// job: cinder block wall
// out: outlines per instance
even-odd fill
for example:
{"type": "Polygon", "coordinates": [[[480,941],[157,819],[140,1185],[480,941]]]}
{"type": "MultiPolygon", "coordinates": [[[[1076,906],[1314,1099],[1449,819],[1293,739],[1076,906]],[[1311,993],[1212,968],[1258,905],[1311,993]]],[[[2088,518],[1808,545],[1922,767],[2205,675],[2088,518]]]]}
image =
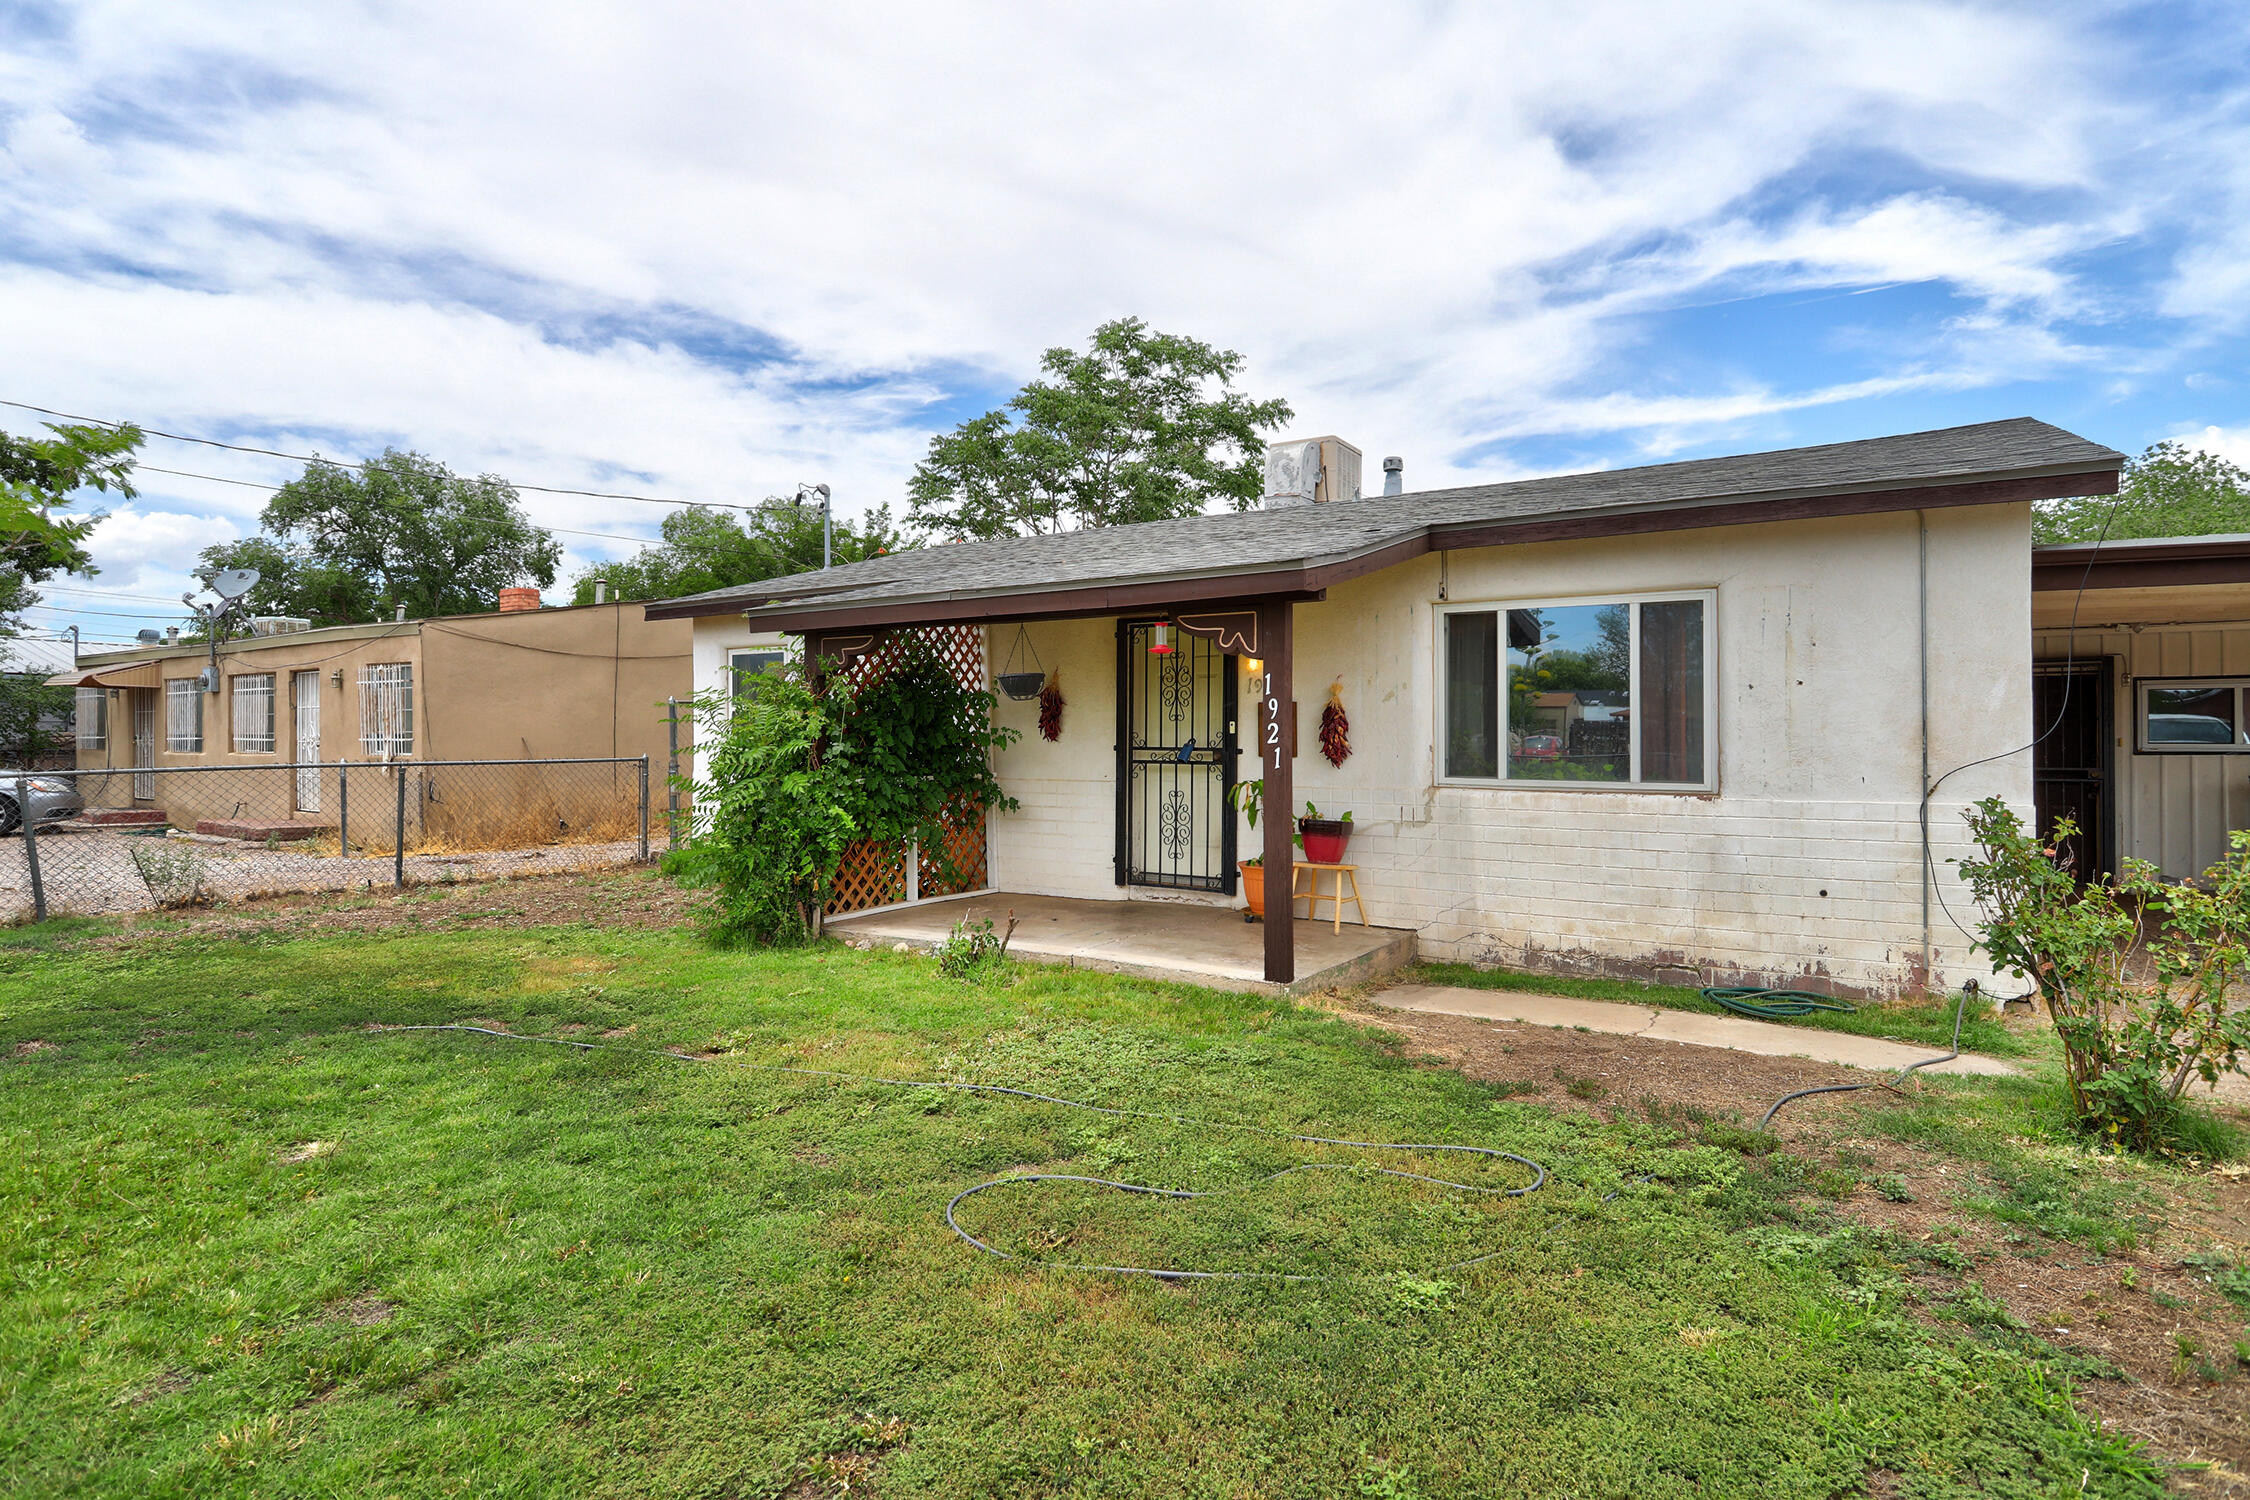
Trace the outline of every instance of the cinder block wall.
{"type": "MultiPolygon", "coordinates": [[[[1344,586],[1296,612],[1297,797],[1355,817],[1351,851],[1375,922],[1418,930],[1425,954],[1548,971],[1634,974],[1699,982],[1787,982],[1869,996],[1916,990],[1924,984],[1923,859],[1918,816],[1921,768],[1916,516],[1905,513],[1489,549],[1421,559],[1344,586]],[[1706,588],[1717,591],[1718,791],[1686,794],[1441,784],[1437,772],[1437,605],[1625,594],[1706,588]],[[1354,754],[1338,769],[1319,756],[1313,730],[1331,682],[1341,682],[1354,754]]],[[[1010,890],[1104,899],[1142,895],[1114,884],[1114,623],[1094,619],[1031,627],[1031,639],[1070,700],[1059,745],[1037,740],[1036,705],[1003,703],[999,715],[1026,735],[999,760],[1002,780],[1023,807],[994,821],[995,875],[1010,890]]],[[[1930,765],[1937,774],[2030,739],[2029,506],[2009,504],[1929,512],[1930,765]]],[[[1931,980],[1993,979],[1952,919],[1973,928],[1973,911],[1951,862],[1966,851],[1962,810],[1994,793],[2030,811],[2030,757],[2019,753],[1953,776],[1932,806],[1931,980]]]]}

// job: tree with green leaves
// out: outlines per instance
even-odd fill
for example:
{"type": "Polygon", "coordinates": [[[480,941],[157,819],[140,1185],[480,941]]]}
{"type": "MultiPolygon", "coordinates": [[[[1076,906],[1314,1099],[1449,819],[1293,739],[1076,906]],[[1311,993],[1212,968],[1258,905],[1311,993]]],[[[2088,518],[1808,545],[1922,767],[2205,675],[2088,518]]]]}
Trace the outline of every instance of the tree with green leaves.
{"type": "Polygon", "coordinates": [[[62,517],[79,491],[89,489],[131,499],[136,493],[129,478],[144,434],[131,424],[116,428],[70,424],[46,424],[50,438],[17,437],[0,431],[0,637],[20,632],[20,611],[40,601],[35,585],[61,572],[91,575],[97,571],[84,544],[103,513],[62,517]]]}
{"type": "Polygon", "coordinates": [[[2164,441],[2150,446],[2139,458],[2126,460],[2118,495],[2063,499],[2039,505],[2034,512],[2033,539],[2040,544],[2250,532],[2250,473],[2216,454],[2190,448],[2178,441],[2164,441]]]}
{"type": "Polygon", "coordinates": [[[553,536],[528,518],[513,487],[497,476],[463,477],[423,454],[390,449],[353,469],[318,460],[275,494],[262,513],[260,534],[203,551],[202,569],[255,567],[262,577],[248,598],[252,613],[305,616],[318,626],[360,622],[388,616],[401,604],[412,618],[492,610],[502,586],[553,584],[562,552],[553,536]]]}
{"type": "Polygon", "coordinates": [[[1008,404],[936,437],[910,480],[907,525],[924,533],[979,539],[1125,524],[1201,514],[1213,504],[1247,510],[1262,494],[1265,433],[1287,422],[1293,413],[1284,400],[1255,401],[1231,387],[1243,357],[1187,337],[1154,332],[1139,318],[1124,318],[1097,327],[1086,354],[1058,346],[1043,354],[1040,377],[1025,385],[1008,404]]]}
{"type": "MultiPolygon", "coordinates": [[[[631,558],[589,565],[574,580],[574,603],[591,603],[595,581],[607,581],[614,597],[639,601],[674,598],[816,569],[822,563],[822,522],[819,510],[774,499],[765,507],[745,514],[692,505],[664,517],[661,542],[631,558]]],[[[842,519],[833,524],[833,560],[838,566],[894,552],[909,545],[892,522],[889,506],[878,506],[854,522],[842,519]]]]}

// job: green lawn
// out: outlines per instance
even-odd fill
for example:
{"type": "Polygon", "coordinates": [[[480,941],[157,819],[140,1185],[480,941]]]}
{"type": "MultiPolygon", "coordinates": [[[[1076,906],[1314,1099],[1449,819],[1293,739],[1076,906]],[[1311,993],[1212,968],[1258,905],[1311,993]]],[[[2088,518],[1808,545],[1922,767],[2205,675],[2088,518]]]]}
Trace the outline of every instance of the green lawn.
{"type": "MultiPolygon", "coordinates": [[[[1410,977],[1422,983],[1556,995],[1716,1015],[1737,1014],[1707,998],[1696,988],[1614,979],[1547,975],[1478,967],[1458,962],[1430,962],[1419,965],[1410,977]]],[[[1957,1000],[1942,998],[1927,1001],[1861,1005],[1854,1013],[1820,1012],[1775,1023],[1920,1043],[1945,1051],[1952,1041],[1957,1000]]],[[[2036,1046],[2002,1024],[1989,1005],[1972,1004],[1961,1016],[1960,1044],[1964,1051],[2000,1057],[2037,1056],[2052,1049],[2036,1046]]]]}
{"type": "MultiPolygon", "coordinates": [[[[1927,1332],[1901,1305],[1911,1246],[1833,1227],[1807,1164],[1716,1125],[1557,1115],[1400,1056],[1354,1024],[1263,1000],[1034,968],[986,988],[942,981],[925,959],[827,949],[782,955],[711,952],[684,935],[558,930],[149,940],[100,949],[83,932],[0,947],[0,1464],[13,1495],[792,1495],[1381,1496],[1839,1496],[1868,1484],[1907,1495],[2153,1495],[2151,1469],[2072,1410],[2063,1360],[2028,1338],[1927,1332]],[[1017,1167],[1208,1189],[1355,1152],[1040,1105],[449,1035],[374,1034],[368,1025],[481,1018],[519,1030],[723,1050],[732,1058],[895,1076],[981,1080],[1290,1132],[1500,1146],[1549,1163],[1549,1189],[1514,1201],[1350,1173],[1307,1173],[1197,1204],[1138,1199],[1068,1185],[997,1190],[963,1205],[967,1225],[1007,1250],[1054,1258],[1339,1275],[1337,1281],[1163,1283],[1015,1266],[974,1253],[943,1226],[954,1193],[1017,1167]]],[[[1945,1080],[1911,1118],[2028,1105],[2029,1085],[1945,1080]]],[[[1505,1185],[1521,1175],[1425,1153],[1383,1153],[1383,1164],[1505,1185]]]]}

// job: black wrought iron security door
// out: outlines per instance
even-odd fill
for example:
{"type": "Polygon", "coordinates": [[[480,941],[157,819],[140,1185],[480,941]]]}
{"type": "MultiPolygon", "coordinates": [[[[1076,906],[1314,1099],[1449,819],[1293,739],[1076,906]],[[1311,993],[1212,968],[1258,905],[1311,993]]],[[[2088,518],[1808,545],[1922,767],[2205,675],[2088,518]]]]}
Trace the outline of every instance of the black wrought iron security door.
{"type": "Polygon", "coordinates": [[[1119,743],[1116,876],[1120,884],[1235,892],[1235,820],[1226,798],[1234,782],[1236,687],[1231,659],[1211,641],[1166,629],[1168,652],[1157,652],[1157,622],[1120,622],[1118,635],[1119,743]]]}

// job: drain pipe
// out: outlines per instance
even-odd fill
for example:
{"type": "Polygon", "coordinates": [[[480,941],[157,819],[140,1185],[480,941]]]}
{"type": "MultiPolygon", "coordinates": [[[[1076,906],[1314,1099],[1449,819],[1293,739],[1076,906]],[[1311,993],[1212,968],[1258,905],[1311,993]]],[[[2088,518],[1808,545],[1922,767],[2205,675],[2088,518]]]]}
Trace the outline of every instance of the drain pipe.
{"type": "Polygon", "coordinates": [[[1926,511],[1916,510],[1918,537],[1918,649],[1920,769],[1921,790],[1918,809],[1921,841],[1921,917],[1925,991],[1929,988],[1933,971],[1932,917],[1931,906],[1934,852],[1930,832],[1930,714],[1928,533],[1926,511]]]}

